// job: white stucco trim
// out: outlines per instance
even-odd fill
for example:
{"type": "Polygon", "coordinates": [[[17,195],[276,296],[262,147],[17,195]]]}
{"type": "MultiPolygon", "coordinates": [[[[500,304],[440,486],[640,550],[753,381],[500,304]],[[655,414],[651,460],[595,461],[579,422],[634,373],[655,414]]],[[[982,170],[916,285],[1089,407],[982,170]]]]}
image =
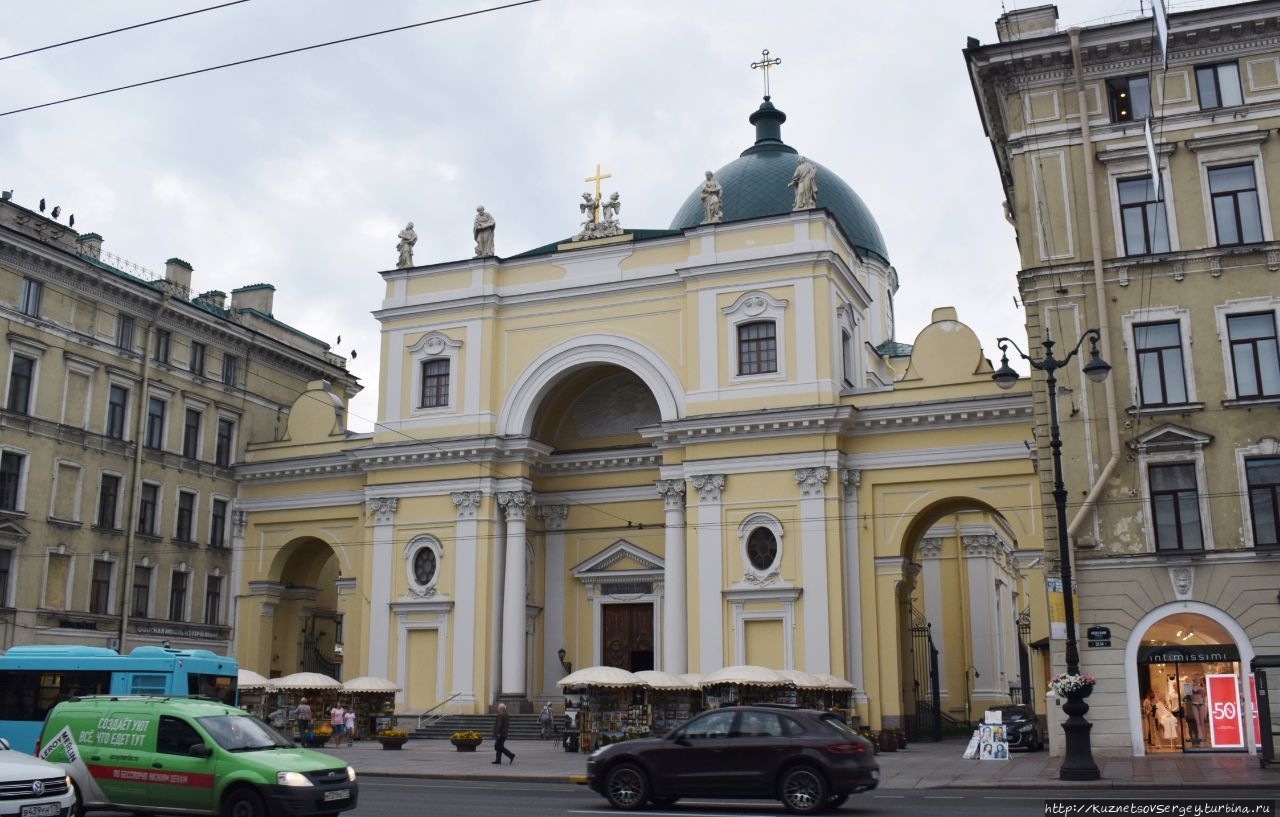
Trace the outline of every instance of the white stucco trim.
{"type": "Polygon", "coordinates": [[[498,433],[503,435],[528,436],[532,431],[534,412],[542,398],[562,375],[575,369],[594,364],[613,364],[632,372],[646,384],[658,404],[662,421],[682,419],[685,411],[683,386],[676,374],[662,359],[660,354],[641,343],[621,336],[598,334],[571,339],[543,352],[517,377],[507,395],[498,416],[498,433]]]}
{"type": "Polygon", "coordinates": [[[1257,754],[1257,747],[1254,742],[1252,725],[1253,711],[1252,702],[1247,694],[1249,667],[1255,653],[1248,636],[1244,630],[1230,615],[1206,603],[1193,601],[1180,601],[1155,607],[1136,622],[1125,646],[1123,669],[1125,681],[1124,708],[1128,716],[1130,737],[1134,756],[1146,756],[1143,737],[1141,707],[1136,704],[1140,700],[1137,653],[1142,641],[1142,637],[1153,624],[1171,615],[1182,613],[1198,614],[1210,619],[1221,626],[1230,634],[1238,649],[1240,658],[1243,703],[1241,713],[1247,749],[1250,754],[1257,754]]]}

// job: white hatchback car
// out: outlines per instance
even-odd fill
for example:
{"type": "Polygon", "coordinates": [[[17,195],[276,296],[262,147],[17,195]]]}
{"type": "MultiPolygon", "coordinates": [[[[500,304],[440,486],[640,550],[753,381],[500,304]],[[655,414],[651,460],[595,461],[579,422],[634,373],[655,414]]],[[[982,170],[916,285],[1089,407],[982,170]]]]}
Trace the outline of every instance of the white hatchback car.
{"type": "Polygon", "coordinates": [[[76,799],[71,779],[61,767],[10,748],[7,740],[0,738],[0,815],[7,817],[71,817],[76,811],[76,799]]]}

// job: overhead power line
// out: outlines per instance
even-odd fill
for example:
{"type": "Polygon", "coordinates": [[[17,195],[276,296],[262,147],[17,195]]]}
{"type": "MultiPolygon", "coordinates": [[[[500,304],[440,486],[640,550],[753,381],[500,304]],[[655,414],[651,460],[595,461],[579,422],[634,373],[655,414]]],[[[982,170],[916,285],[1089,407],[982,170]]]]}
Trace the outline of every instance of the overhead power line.
{"type": "Polygon", "coordinates": [[[249,1],[247,0],[230,0],[232,1],[217,5],[119,28],[58,43],[44,46],[0,57],[0,61],[11,59],[86,41],[93,39],[127,31],[227,7],[249,1]]]}
{"type": "Polygon", "coordinates": [[[282,51],[143,81],[3,112],[0,117],[7,116],[122,91],[252,63],[388,34],[513,8],[538,2],[542,0],[520,0],[503,5],[456,14],[429,20],[282,51]]]}

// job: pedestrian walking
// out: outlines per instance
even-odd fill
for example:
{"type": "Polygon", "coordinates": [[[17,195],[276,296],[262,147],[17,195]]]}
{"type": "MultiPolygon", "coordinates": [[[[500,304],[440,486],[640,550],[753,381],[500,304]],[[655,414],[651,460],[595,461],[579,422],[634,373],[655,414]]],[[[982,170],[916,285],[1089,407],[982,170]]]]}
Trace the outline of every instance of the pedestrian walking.
{"type": "Polygon", "coordinates": [[[492,763],[500,765],[504,753],[509,759],[509,763],[514,763],[515,754],[506,748],[505,744],[509,730],[509,717],[507,713],[507,705],[501,702],[498,706],[498,713],[495,720],[494,731],[496,758],[492,763]]]}
{"type": "Polygon", "coordinates": [[[346,711],[343,707],[339,699],[330,710],[330,725],[335,748],[341,746],[343,742],[343,736],[345,732],[345,719],[346,711]]]}
{"type": "Polygon", "coordinates": [[[551,736],[552,728],[553,716],[550,702],[545,702],[539,716],[540,730],[540,737],[544,740],[551,736]]]}
{"type": "Polygon", "coordinates": [[[300,698],[299,703],[295,710],[295,718],[298,724],[299,737],[302,743],[307,746],[311,745],[313,741],[313,712],[307,701],[307,697],[300,698]]]}
{"type": "Polygon", "coordinates": [[[356,715],[353,709],[348,708],[344,716],[344,731],[348,746],[352,744],[356,738],[356,715]]]}

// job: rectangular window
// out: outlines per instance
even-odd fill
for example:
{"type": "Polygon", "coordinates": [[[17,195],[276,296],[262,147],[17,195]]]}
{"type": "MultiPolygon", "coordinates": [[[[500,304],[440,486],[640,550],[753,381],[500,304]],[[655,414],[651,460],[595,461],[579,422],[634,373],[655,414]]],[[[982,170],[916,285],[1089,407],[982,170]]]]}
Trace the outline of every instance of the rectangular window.
{"type": "Polygon", "coordinates": [[[184,542],[193,542],[193,523],[196,495],[188,491],[179,491],[178,495],[177,518],[175,528],[175,539],[184,542]]]}
{"type": "Polygon", "coordinates": [[[776,324],[772,321],[760,321],[742,324],[738,327],[739,375],[747,375],[776,372],[777,366],[776,324]]]}
{"type": "Polygon", "coordinates": [[[1193,464],[1186,464],[1150,465],[1149,471],[1156,551],[1204,550],[1195,468],[1193,464]]]}
{"type": "Polygon", "coordinates": [[[225,467],[230,466],[234,433],[234,422],[227,419],[219,419],[218,424],[215,457],[215,465],[225,467]]]}
{"type": "Polygon", "coordinates": [[[7,404],[8,410],[25,415],[30,413],[30,406],[35,363],[35,359],[15,354],[12,359],[7,404]]]}
{"type": "Polygon", "coordinates": [[[194,459],[198,457],[199,446],[202,418],[202,413],[194,409],[187,409],[185,413],[183,440],[183,457],[194,459]]]}
{"type": "Polygon", "coordinates": [[[136,618],[148,618],[150,614],[150,593],[152,577],[152,568],[145,566],[135,566],[133,576],[131,615],[136,618]]]}
{"type": "Polygon", "coordinates": [[[128,315],[120,314],[117,319],[116,346],[125,351],[132,351],[135,338],[135,321],[133,317],[128,315]]]}
{"type": "Polygon", "coordinates": [[[1278,350],[1276,325],[1273,312],[1243,315],[1231,315],[1226,318],[1237,398],[1241,399],[1260,398],[1280,396],[1280,350],[1278,350]]]}
{"type": "Polygon", "coordinates": [[[1196,67],[1196,78],[1201,110],[1208,109],[1239,106],[1243,104],[1238,65],[1234,62],[1196,67]]]}
{"type": "Polygon", "coordinates": [[[138,520],[137,525],[137,533],[147,535],[157,535],[159,486],[151,483],[142,483],[140,491],[138,520]]]}
{"type": "Polygon", "coordinates": [[[109,606],[112,572],[112,563],[96,559],[93,563],[89,612],[104,615],[110,613],[109,606]]]}
{"type": "Polygon", "coordinates": [[[222,375],[222,384],[229,386],[235,386],[238,380],[239,358],[233,355],[228,354],[224,354],[223,358],[222,375]]]}
{"type": "Polygon", "coordinates": [[[1152,116],[1150,85],[1148,76],[1135,76],[1108,80],[1107,85],[1111,118],[1112,122],[1142,121],[1152,116]]]}
{"type": "Polygon", "coordinates": [[[169,621],[185,621],[185,613],[187,589],[187,573],[175,571],[171,575],[171,581],[169,605],[169,621]]]}
{"type": "Polygon", "coordinates": [[[105,431],[106,436],[123,441],[125,434],[126,416],[129,390],[121,386],[111,385],[109,391],[107,420],[105,431]]]}
{"type": "Polygon", "coordinates": [[[203,343],[192,341],[189,365],[189,371],[197,375],[203,376],[205,372],[206,347],[203,343]]]}
{"type": "Polygon", "coordinates": [[[421,394],[420,407],[425,408],[447,406],[449,393],[450,361],[446,359],[437,359],[422,362],[421,367],[421,394]]]}
{"type": "Polygon", "coordinates": [[[1253,164],[1210,168],[1208,172],[1211,200],[1218,246],[1226,246],[1259,242],[1263,240],[1263,235],[1259,202],[1253,164]]]}
{"type": "Polygon", "coordinates": [[[158,449],[163,448],[164,426],[166,405],[165,401],[159,398],[151,397],[148,402],[145,443],[147,447],[158,449]]]}
{"type": "Polygon", "coordinates": [[[9,596],[9,592],[13,558],[13,551],[9,550],[0,549],[0,608],[6,608],[11,606],[9,596]]]}
{"type": "Polygon", "coordinates": [[[841,330],[841,337],[842,370],[844,386],[854,386],[853,371],[853,352],[851,335],[847,331],[841,330]]]}
{"type": "Polygon", "coordinates": [[[172,336],[170,330],[160,329],[156,329],[153,354],[154,361],[166,364],[170,362],[170,358],[172,341],[172,336]]]}
{"type": "Polygon", "coordinates": [[[1188,402],[1179,323],[1174,321],[1134,326],[1134,338],[1137,358],[1140,402],[1142,406],[1180,405],[1188,402]]]}
{"type": "Polygon", "coordinates": [[[117,506],[120,493],[121,477],[104,473],[101,478],[97,524],[99,528],[117,530],[117,506]]]}
{"type": "Polygon", "coordinates": [[[1249,502],[1252,520],[1254,547],[1275,547],[1280,545],[1280,457],[1252,459],[1246,461],[1246,477],[1248,482],[1249,502]]]}
{"type": "Polygon", "coordinates": [[[22,288],[20,309],[23,314],[34,317],[39,317],[43,292],[43,283],[29,278],[24,278],[22,288]]]}
{"type": "Polygon", "coordinates": [[[1164,201],[1158,201],[1151,176],[1117,181],[1117,186],[1126,256],[1168,252],[1170,248],[1164,201]]]}
{"type": "Polygon", "coordinates": [[[0,510],[16,512],[20,511],[19,502],[22,472],[25,455],[10,451],[4,451],[0,456],[0,510]]]}
{"type": "Polygon", "coordinates": [[[228,501],[215,498],[212,502],[212,508],[210,524],[210,537],[209,542],[210,546],[220,548],[225,547],[225,535],[227,519],[228,501]]]}
{"type": "Polygon", "coordinates": [[[222,589],[222,577],[208,576],[206,583],[205,603],[204,624],[217,625],[221,623],[222,589]]]}

